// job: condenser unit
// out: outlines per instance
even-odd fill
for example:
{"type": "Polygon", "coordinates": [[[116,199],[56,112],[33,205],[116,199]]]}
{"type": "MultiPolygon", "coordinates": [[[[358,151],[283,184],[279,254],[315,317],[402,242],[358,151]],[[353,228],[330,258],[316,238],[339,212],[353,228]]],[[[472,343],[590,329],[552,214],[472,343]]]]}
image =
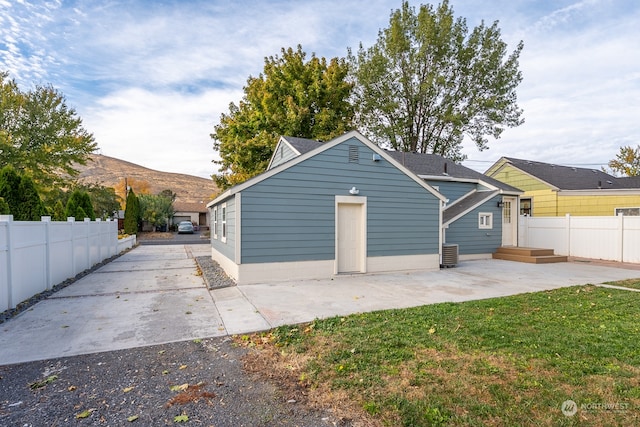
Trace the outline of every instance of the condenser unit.
{"type": "Polygon", "coordinates": [[[441,267],[448,268],[456,266],[458,262],[458,256],[459,244],[447,244],[442,244],[442,260],[441,267]]]}

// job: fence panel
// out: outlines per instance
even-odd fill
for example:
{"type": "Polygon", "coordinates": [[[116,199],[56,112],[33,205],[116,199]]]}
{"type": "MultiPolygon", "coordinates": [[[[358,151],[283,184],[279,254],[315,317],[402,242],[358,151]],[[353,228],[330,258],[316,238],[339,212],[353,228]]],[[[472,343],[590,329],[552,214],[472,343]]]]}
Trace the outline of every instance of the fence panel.
{"type": "Polygon", "coordinates": [[[549,248],[554,250],[556,254],[578,257],[636,263],[640,263],[640,217],[625,216],[589,217],[567,215],[563,217],[520,217],[519,226],[520,246],[549,248]]]}
{"type": "Polygon", "coordinates": [[[21,222],[14,222],[11,231],[11,283],[12,287],[11,298],[13,303],[24,301],[37,294],[47,289],[47,273],[48,265],[46,258],[46,224],[42,222],[21,222]]]}
{"type": "Polygon", "coordinates": [[[49,234],[50,238],[49,243],[49,253],[50,277],[49,288],[57,284],[61,283],[68,278],[75,276],[73,261],[73,246],[71,238],[73,224],[70,222],[61,222],[55,221],[49,223],[49,234]]]}
{"type": "Polygon", "coordinates": [[[0,221],[0,311],[3,311],[9,308],[10,293],[9,282],[10,278],[9,257],[9,223],[0,221]]]}
{"type": "Polygon", "coordinates": [[[568,255],[569,249],[569,244],[566,226],[566,219],[563,217],[520,217],[520,224],[525,226],[520,226],[520,246],[536,248],[545,248],[554,249],[555,253],[561,255],[568,255]]]}
{"type": "Polygon", "coordinates": [[[108,221],[84,222],[69,221],[65,222],[52,222],[44,216],[42,222],[32,222],[14,221],[10,216],[0,216],[0,312],[16,307],[19,303],[64,281],[116,254],[135,245],[135,236],[120,243],[117,238],[117,222],[108,221]]]}
{"type": "Polygon", "coordinates": [[[640,263],[640,217],[625,216],[624,219],[624,228],[625,232],[623,238],[623,261],[631,263],[640,263]]]}
{"type": "Polygon", "coordinates": [[[622,217],[584,217],[576,216],[570,218],[571,223],[570,234],[570,240],[571,256],[595,259],[602,259],[622,261],[622,252],[620,228],[622,217]]]}

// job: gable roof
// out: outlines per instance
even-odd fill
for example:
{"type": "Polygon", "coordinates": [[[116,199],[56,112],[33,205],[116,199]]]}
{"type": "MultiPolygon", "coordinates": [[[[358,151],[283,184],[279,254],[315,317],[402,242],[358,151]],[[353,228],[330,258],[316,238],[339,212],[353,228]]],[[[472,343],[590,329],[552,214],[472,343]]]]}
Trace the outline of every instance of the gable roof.
{"type": "Polygon", "coordinates": [[[323,144],[323,142],[315,140],[303,138],[295,137],[283,136],[281,139],[288,143],[299,155],[304,154],[317,148],[323,144]]]}
{"type": "Polygon", "coordinates": [[[504,192],[519,194],[523,193],[518,188],[514,187],[471,169],[439,155],[433,154],[391,151],[386,152],[417,175],[424,179],[451,181],[461,180],[482,183],[490,187],[494,187],[504,192]]]}
{"type": "MultiPolygon", "coordinates": [[[[447,199],[441,194],[404,166],[391,157],[387,152],[369,140],[357,131],[350,131],[325,143],[314,141],[317,147],[310,149],[312,144],[307,144],[304,142],[298,145],[303,151],[306,146],[307,151],[288,161],[264,172],[242,183],[230,188],[208,203],[207,207],[212,206],[229,197],[268,178],[292,167],[303,161],[350,139],[355,138],[387,161],[402,172],[419,185],[439,199],[444,202],[447,199]]],[[[302,138],[290,138],[281,138],[280,142],[285,141],[289,144],[296,144],[301,142],[302,138]]]]}
{"type": "Polygon", "coordinates": [[[471,210],[481,205],[498,194],[500,193],[496,190],[494,191],[476,191],[460,199],[449,206],[447,206],[443,212],[443,225],[446,225],[456,220],[471,210]]]}
{"type": "Polygon", "coordinates": [[[607,189],[616,189],[629,188],[626,184],[619,179],[600,170],[565,166],[507,157],[503,157],[487,170],[492,170],[500,163],[504,164],[507,163],[527,174],[559,190],[584,190],[607,189]]]}

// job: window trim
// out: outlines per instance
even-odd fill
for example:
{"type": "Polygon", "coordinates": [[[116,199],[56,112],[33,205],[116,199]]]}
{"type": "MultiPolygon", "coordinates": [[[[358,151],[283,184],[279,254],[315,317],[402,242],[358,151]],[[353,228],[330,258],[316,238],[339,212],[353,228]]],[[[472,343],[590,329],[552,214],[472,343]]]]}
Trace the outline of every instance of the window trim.
{"type": "Polygon", "coordinates": [[[220,239],[222,243],[226,243],[227,239],[227,205],[228,204],[224,203],[221,206],[221,235],[220,239]]]}
{"type": "Polygon", "coordinates": [[[214,206],[212,213],[213,219],[212,223],[213,229],[213,239],[217,240],[218,238],[218,206],[214,206]]]}
{"type": "Polygon", "coordinates": [[[479,212],[478,217],[478,228],[481,229],[493,229],[493,213],[489,212],[479,212]]]}

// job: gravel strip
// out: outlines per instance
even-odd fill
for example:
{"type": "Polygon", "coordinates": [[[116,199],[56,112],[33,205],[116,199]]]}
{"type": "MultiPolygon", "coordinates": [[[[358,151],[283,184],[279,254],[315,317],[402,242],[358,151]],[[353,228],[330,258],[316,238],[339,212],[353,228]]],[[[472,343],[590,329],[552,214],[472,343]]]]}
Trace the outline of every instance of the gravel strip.
{"type": "Polygon", "coordinates": [[[137,425],[142,426],[191,425],[225,427],[252,426],[325,426],[350,425],[327,411],[312,411],[302,404],[304,396],[284,395],[270,384],[247,374],[243,369],[241,359],[247,350],[233,345],[228,337],[183,342],[125,350],[62,358],[0,367],[0,426],[116,426],[137,425]]]}
{"type": "Polygon", "coordinates": [[[211,256],[197,256],[195,259],[202,273],[202,276],[206,284],[209,289],[218,289],[232,286],[236,286],[235,281],[227,276],[223,269],[219,265],[218,263],[211,258],[211,256]]]}

